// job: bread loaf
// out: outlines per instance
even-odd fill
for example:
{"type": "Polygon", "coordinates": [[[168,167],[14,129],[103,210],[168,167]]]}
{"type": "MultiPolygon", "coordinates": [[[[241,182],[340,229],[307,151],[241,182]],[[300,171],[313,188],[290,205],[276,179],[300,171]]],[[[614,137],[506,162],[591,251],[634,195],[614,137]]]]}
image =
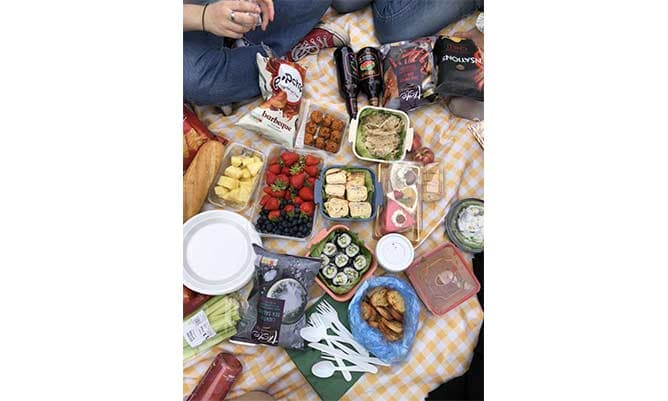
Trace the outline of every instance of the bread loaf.
{"type": "Polygon", "coordinates": [[[213,140],[209,140],[200,148],[192,162],[187,169],[183,179],[183,220],[184,222],[196,214],[200,211],[207,197],[209,189],[219,170],[223,157],[224,147],[220,142],[213,140]]]}

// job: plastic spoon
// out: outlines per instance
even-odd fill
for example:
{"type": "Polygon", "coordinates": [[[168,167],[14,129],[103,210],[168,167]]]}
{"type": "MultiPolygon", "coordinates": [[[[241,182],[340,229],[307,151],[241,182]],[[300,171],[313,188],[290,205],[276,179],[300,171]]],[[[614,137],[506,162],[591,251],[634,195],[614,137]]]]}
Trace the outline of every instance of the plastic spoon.
{"type": "Polygon", "coordinates": [[[367,370],[361,368],[351,367],[341,368],[337,368],[332,362],[328,361],[320,361],[312,366],[311,372],[317,377],[322,378],[328,378],[332,376],[336,371],[357,372],[366,372],[367,370]]]}

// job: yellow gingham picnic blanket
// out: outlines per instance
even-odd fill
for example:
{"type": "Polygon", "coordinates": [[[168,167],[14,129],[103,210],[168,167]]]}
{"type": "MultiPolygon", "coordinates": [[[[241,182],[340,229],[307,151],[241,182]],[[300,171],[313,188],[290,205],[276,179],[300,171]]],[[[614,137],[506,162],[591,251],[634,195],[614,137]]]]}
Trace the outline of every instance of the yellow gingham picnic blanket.
{"type": "MultiPolygon", "coordinates": [[[[345,401],[366,400],[421,400],[431,391],[447,380],[462,375],[468,368],[483,319],[483,313],[477,298],[473,297],[442,317],[433,316],[426,308],[422,308],[419,329],[411,352],[405,363],[390,367],[380,367],[378,374],[364,374],[341,399],[345,401]]],[[[426,145],[433,149],[437,159],[444,163],[446,175],[446,196],[441,201],[423,204],[423,230],[427,231],[441,222],[452,199],[471,197],[483,198],[483,151],[467,128],[469,121],[452,116],[444,105],[437,103],[409,112],[411,123],[426,145]]],[[[282,348],[267,346],[245,346],[224,342],[184,364],[184,396],[191,392],[218,352],[225,351],[233,353],[242,362],[243,370],[226,399],[231,400],[252,390],[265,391],[281,401],[307,401],[320,399],[282,348]]],[[[307,68],[304,97],[314,103],[345,114],[345,106],[339,95],[332,49],[326,49],[301,61],[307,68]]],[[[231,116],[225,117],[212,107],[197,108],[198,114],[212,132],[265,152],[271,143],[258,135],[233,125],[240,117],[259,104],[258,100],[241,107],[231,116]]],[[[343,27],[350,33],[352,49],[380,45],[374,35],[371,7],[353,13],[341,15],[330,9],[322,19],[343,27]]],[[[274,251],[303,255],[306,251],[306,243],[286,240],[263,239],[264,246],[274,251]]],[[[335,156],[328,153],[325,165],[342,164],[366,165],[375,169],[375,165],[355,159],[349,143],[343,142],[341,151],[335,156]]],[[[372,236],[372,223],[347,223],[372,250],[376,242],[372,236]]],[[[424,254],[444,241],[442,224],[416,251],[417,255],[424,254]]],[[[441,35],[474,28],[475,14],[442,30],[441,35]]],[[[324,219],[317,217],[313,233],[327,227],[324,219]]],[[[323,293],[315,283],[311,299],[323,293]]],[[[358,99],[360,106],[366,105],[366,98],[361,94],[358,99]]],[[[251,214],[249,210],[242,214],[249,218],[251,214]]],[[[377,274],[383,273],[379,267],[377,274]]]]}

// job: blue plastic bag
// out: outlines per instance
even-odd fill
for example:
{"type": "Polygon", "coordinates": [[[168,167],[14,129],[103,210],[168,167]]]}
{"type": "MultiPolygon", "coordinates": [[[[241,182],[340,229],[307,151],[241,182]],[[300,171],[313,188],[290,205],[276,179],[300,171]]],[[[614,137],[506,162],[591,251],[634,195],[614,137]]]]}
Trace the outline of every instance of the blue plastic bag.
{"type": "Polygon", "coordinates": [[[412,347],[417,330],[420,316],[420,306],[418,298],[412,287],[408,282],[392,276],[371,277],[363,282],[356,292],[348,307],[349,320],[353,337],[371,353],[384,362],[389,363],[396,363],[405,360],[412,347]],[[361,317],[360,304],[366,293],[376,287],[385,287],[399,291],[404,299],[405,307],[403,336],[401,340],[392,342],[387,341],[380,331],[368,325],[361,317]]]}

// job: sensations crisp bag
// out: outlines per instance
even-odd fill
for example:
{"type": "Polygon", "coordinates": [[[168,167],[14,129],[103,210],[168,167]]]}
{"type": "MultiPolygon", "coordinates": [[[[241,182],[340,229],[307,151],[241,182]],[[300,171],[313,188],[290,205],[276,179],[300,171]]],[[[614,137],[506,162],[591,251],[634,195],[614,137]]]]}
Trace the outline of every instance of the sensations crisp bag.
{"type": "Polygon", "coordinates": [[[259,133],[270,140],[289,147],[293,146],[295,137],[302,98],[303,88],[305,77],[305,69],[297,63],[272,57],[266,57],[258,52],[257,59],[259,74],[259,83],[262,95],[265,100],[262,104],[240,119],[237,125],[259,133]]]}
{"type": "Polygon", "coordinates": [[[472,98],[480,101],[484,100],[484,69],[483,54],[472,40],[445,36],[439,38],[435,45],[434,52],[438,69],[438,77],[436,91],[441,97],[460,96],[472,98]]]}
{"type": "Polygon", "coordinates": [[[305,312],[310,291],[321,264],[320,258],[309,258],[275,253],[266,250],[259,246],[253,245],[256,256],[255,264],[256,274],[253,288],[247,302],[243,302],[240,310],[241,318],[237,326],[237,334],[231,339],[237,342],[278,346],[286,348],[303,349],[304,341],[300,335],[300,331],[306,324],[305,312]]]}

